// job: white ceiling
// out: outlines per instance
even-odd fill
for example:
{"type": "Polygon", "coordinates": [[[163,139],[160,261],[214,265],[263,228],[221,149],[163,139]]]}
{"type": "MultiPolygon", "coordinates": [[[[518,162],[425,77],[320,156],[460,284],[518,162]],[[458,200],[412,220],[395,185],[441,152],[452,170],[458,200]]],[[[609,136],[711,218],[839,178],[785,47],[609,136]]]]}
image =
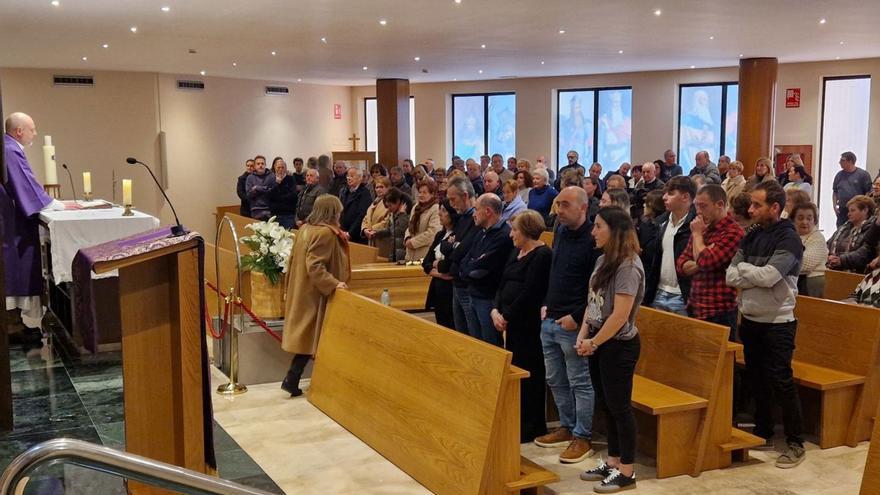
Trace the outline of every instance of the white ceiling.
{"type": "Polygon", "coordinates": [[[493,79],[508,76],[527,77],[730,66],[736,65],[738,57],[775,56],[782,62],[793,62],[875,57],[880,55],[880,0],[464,0],[459,4],[451,0],[61,0],[57,8],[47,0],[0,0],[0,67],[54,68],[84,73],[95,70],[153,71],[197,76],[203,69],[207,75],[310,83],[356,85],[373,84],[376,78],[407,78],[414,82],[493,79]]]}

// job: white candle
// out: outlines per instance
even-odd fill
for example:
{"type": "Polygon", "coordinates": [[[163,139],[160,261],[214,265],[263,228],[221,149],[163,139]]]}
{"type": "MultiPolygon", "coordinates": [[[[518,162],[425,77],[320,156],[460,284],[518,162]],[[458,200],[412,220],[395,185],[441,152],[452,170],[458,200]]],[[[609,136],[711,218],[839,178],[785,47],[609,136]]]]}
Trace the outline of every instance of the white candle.
{"type": "Polygon", "coordinates": [[[123,201],[123,205],[132,205],[132,180],[128,179],[123,179],[122,181],[123,201]]]}
{"type": "Polygon", "coordinates": [[[90,172],[84,172],[83,175],[83,189],[84,193],[89,193],[89,195],[92,191],[91,176],[90,172]]]}
{"type": "Polygon", "coordinates": [[[52,140],[51,136],[45,136],[45,140],[43,148],[44,159],[45,181],[46,184],[58,184],[57,174],[57,170],[55,158],[55,148],[52,144],[52,140]]]}

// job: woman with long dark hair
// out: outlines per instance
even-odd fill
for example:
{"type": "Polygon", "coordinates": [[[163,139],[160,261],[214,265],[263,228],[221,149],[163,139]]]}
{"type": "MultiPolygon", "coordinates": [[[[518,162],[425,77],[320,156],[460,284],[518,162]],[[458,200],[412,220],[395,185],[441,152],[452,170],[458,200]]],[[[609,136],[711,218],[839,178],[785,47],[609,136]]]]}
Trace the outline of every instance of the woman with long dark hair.
{"type": "Polygon", "coordinates": [[[598,403],[605,415],[608,438],[608,458],[598,466],[581,474],[581,480],[600,482],[593,488],[598,492],[607,493],[634,488],[636,481],[633,467],[636,445],[636,424],[631,405],[634,370],[640,354],[640,342],[635,321],[645,290],[645,273],[639,254],[640,250],[635,230],[629,214],[616,206],[599,209],[592,232],[597,247],[605,253],[599,257],[590,279],[587,309],[577,340],[578,355],[589,356],[589,368],[598,403]]]}
{"type": "Polygon", "coordinates": [[[435,319],[438,324],[454,330],[455,329],[452,306],[453,276],[448,273],[450,265],[444,253],[451,252],[456,241],[454,233],[454,229],[459,217],[458,213],[451,205],[448,200],[443,200],[440,204],[438,216],[442,229],[437,233],[422,262],[423,269],[431,278],[426,301],[426,310],[434,309],[435,319]]]}

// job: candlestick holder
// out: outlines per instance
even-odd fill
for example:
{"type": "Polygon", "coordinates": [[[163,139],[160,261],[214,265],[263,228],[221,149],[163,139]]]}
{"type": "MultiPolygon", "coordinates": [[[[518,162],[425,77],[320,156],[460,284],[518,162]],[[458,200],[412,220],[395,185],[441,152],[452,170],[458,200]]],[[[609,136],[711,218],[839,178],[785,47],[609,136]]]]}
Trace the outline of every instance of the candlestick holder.
{"type": "Polygon", "coordinates": [[[89,202],[93,200],[93,197],[92,192],[84,192],[84,201],[89,202]]]}
{"type": "Polygon", "coordinates": [[[123,216],[134,216],[134,214],[132,211],[132,205],[128,204],[124,205],[124,211],[122,215],[123,216]]]}

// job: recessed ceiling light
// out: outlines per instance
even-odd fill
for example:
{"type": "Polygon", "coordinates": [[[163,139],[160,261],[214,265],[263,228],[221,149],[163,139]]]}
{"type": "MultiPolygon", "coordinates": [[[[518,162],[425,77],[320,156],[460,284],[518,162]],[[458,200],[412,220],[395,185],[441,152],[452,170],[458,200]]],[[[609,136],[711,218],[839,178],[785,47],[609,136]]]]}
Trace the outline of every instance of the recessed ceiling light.
{"type": "Polygon", "coordinates": [[[271,54],[272,56],[276,56],[277,54],[277,52],[276,51],[272,51],[271,54]]]}
{"type": "Polygon", "coordinates": [[[546,64],[545,63],[545,61],[541,60],[540,63],[542,65],[546,64]]]}
{"type": "Polygon", "coordinates": [[[363,66],[362,70],[366,71],[367,69],[368,71],[368,66],[363,66]]]}
{"type": "Polygon", "coordinates": [[[322,43],[326,44],[327,42],[327,38],[325,37],[323,37],[320,39],[322,43]]]}
{"type": "Polygon", "coordinates": [[[302,82],[303,80],[302,78],[298,78],[297,81],[298,82],[302,82]]]}
{"type": "Polygon", "coordinates": [[[417,57],[414,57],[414,61],[420,61],[420,57],[419,56],[415,56],[417,57]]]}
{"type": "Polygon", "coordinates": [[[661,9],[657,9],[654,11],[654,15],[659,17],[660,16],[662,15],[662,11],[661,9]]]}
{"type": "Polygon", "coordinates": [[[237,63],[235,62],[233,62],[232,65],[233,67],[237,67],[237,63]]]}
{"type": "Polygon", "coordinates": [[[107,49],[111,46],[107,43],[103,43],[105,44],[102,44],[102,48],[107,49]]]}
{"type": "Polygon", "coordinates": [[[710,36],[709,35],[709,40],[713,40],[715,39],[714,35],[710,36]]]}
{"type": "Polygon", "coordinates": [[[205,70],[201,70],[200,73],[201,76],[205,76],[206,75],[206,71],[205,70]]]}
{"type": "Polygon", "coordinates": [[[55,7],[59,7],[60,5],[60,1],[58,0],[52,0],[51,3],[51,5],[55,7]]]}
{"type": "Polygon", "coordinates": [[[88,57],[84,56],[81,59],[83,62],[88,61],[88,57]]]}
{"type": "Polygon", "coordinates": [[[162,6],[160,9],[161,11],[166,13],[169,12],[170,12],[171,8],[170,6],[162,6]]]}
{"type": "Polygon", "coordinates": [[[739,54],[739,58],[743,58],[744,54],[739,54]]]}
{"type": "Polygon", "coordinates": [[[385,19],[380,19],[379,21],[380,25],[384,26],[387,25],[387,20],[385,19]]]}
{"type": "Polygon", "coordinates": [[[462,0],[455,0],[456,5],[457,4],[461,4],[462,2],[462,0]]]}
{"type": "Polygon", "coordinates": [[[453,78],[453,81],[457,81],[457,78],[453,78]]]}
{"type": "Polygon", "coordinates": [[[844,45],[845,43],[844,41],[840,41],[839,43],[840,45],[844,45]]]}
{"type": "Polygon", "coordinates": [[[840,56],[836,56],[836,60],[840,60],[842,58],[840,56]]]}
{"type": "Polygon", "coordinates": [[[564,34],[567,32],[564,30],[559,30],[559,34],[564,34]]]}
{"type": "Polygon", "coordinates": [[[483,70],[481,69],[477,72],[480,74],[484,73],[483,72],[483,70]]]}
{"type": "Polygon", "coordinates": [[[691,69],[695,69],[696,67],[695,65],[691,65],[690,68],[691,69]]]}
{"type": "Polygon", "coordinates": [[[826,24],[827,23],[827,19],[826,18],[822,18],[819,20],[819,24],[822,25],[826,24]]]}
{"type": "Polygon", "coordinates": [[[483,49],[487,48],[486,47],[486,44],[482,44],[481,47],[483,49]]]}
{"type": "Polygon", "coordinates": [[[623,54],[624,52],[624,50],[619,50],[618,52],[619,54],[623,54]]]}
{"type": "Polygon", "coordinates": [[[131,28],[130,26],[130,31],[133,33],[137,33],[138,29],[137,26],[132,26],[131,28]]]}

